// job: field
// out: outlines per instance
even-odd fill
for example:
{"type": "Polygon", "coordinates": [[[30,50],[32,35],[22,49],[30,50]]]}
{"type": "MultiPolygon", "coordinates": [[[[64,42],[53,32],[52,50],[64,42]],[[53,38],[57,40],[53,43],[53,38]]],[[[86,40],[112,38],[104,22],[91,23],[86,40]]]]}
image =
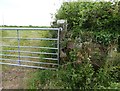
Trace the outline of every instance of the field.
{"type": "MultiPolygon", "coordinates": [[[[30,87],[30,85],[32,85],[31,79],[34,78],[35,74],[37,74],[37,69],[28,68],[20,67],[9,66],[3,65],[2,68],[2,78],[3,88],[6,89],[23,89],[27,88],[26,89],[30,87]]],[[[2,39],[1,42],[2,45],[11,45],[11,47],[7,47],[6,46],[2,47],[2,53],[2,54],[13,55],[19,55],[17,50],[18,50],[18,47],[12,47],[13,46],[18,46],[18,40],[16,39],[2,39]],[[4,50],[15,50],[12,52],[7,51],[3,51],[4,50]]],[[[22,38],[38,38],[51,37],[51,33],[50,35],[49,31],[31,31],[27,30],[29,31],[21,31],[19,32],[19,36],[22,38]]],[[[31,56],[34,57],[45,57],[45,55],[36,54],[28,53],[21,52],[20,55],[23,56],[29,56],[29,57],[25,58],[27,57],[20,58],[20,60],[30,60],[27,62],[20,62],[23,65],[36,66],[42,66],[46,67],[46,65],[42,65],[29,62],[30,61],[36,62],[43,61],[45,60],[42,60],[34,58],[28,58],[31,56]]],[[[51,44],[55,42],[53,41],[54,42],[50,41],[34,40],[33,40],[20,40],[20,46],[38,46],[36,47],[42,46],[47,47],[47,46],[51,47],[55,45],[51,44]]],[[[7,59],[12,59],[10,60],[2,60],[2,62],[9,63],[18,64],[19,62],[17,61],[15,60],[18,60],[18,57],[10,56],[3,56],[0,58],[7,59]]],[[[7,30],[9,31],[2,31],[1,33],[3,38],[4,37],[17,37],[17,31],[13,31],[7,30]]],[[[35,52],[45,52],[45,51],[49,52],[50,50],[41,49],[35,48],[20,48],[20,51],[35,52]]],[[[53,57],[50,55],[46,55],[46,57],[53,57]]],[[[47,61],[51,62],[51,60],[49,60],[47,61]]]]}

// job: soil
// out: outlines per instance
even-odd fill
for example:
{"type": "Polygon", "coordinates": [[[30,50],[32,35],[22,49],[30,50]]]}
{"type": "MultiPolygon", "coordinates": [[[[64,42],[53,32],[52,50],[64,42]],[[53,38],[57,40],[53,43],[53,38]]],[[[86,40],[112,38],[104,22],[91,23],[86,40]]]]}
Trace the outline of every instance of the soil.
{"type": "Polygon", "coordinates": [[[28,85],[28,80],[33,77],[32,76],[31,74],[35,71],[35,69],[29,68],[18,67],[12,66],[7,66],[7,70],[3,71],[2,72],[2,89],[28,89],[29,83],[28,85]]]}

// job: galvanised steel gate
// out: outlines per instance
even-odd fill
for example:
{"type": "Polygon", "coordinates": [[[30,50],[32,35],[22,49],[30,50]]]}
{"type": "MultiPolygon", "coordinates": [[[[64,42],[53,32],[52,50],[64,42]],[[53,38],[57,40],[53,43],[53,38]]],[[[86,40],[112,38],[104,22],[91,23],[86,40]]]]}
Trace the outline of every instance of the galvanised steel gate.
{"type": "Polygon", "coordinates": [[[0,38],[2,43],[0,45],[2,48],[0,56],[0,64],[15,66],[28,67],[33,68],[48,69],[55,70],[56,68],[59,64],[59,59],[60,51],[59,53],[60,47],[60,31],[63,29],[59,28],[0,28],[0,31],[4,32],[8,31],[12,33],[11,36],[7,36],[7,34],[4,36],[3,36],[0,38]],[[39,31],[49,31],[48,34],[49,36],[49,33],[54,31],[55,37],[56,38],[50,37],[41,37],[37,38],[35,37],[29,38],[21,35],[24,34],[24,30],[25,32],[26,30],[25,34],[26,33],[30,34],[28,33],[31,31],[32,31],[34,35],[35,32],[40,33],[42,33],[39,31]],[[46,41],[44,46],[39,45],[41,41],[42,42],[45,43],[42,41],[46,41]],[[10,45],[9,42],[13,42],[14,41],[12,40],[17,41],[13,43],[15,44],[10,45]],[[41,50],[45,50],[42,53],[41,50]],[[15,34],[16,34],[16,36],[12,36],[15,34]],[[40,41],[38,42],[33,42],[35,41],[40,41]],[[30,44],[29,41],[32,41],[30,44]],[[47,52],[46,53],[45,51],[49,51],[47,52]],[[5,43],[3,42],[6,41],[5,43]],[[23,45],[26,44],[28,45],[23,45]],[[6,43],[7,42],[9,43],[6,43]],[[33,45],[30,45],[31,44],[33,45]],[[52,45],[54,46],[51,46],[52,45]]]}

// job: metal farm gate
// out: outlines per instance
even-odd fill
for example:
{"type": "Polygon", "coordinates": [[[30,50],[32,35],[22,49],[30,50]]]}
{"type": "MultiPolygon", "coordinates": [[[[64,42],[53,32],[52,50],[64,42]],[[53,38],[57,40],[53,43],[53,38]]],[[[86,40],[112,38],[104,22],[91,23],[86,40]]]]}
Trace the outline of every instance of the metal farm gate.
{"type": "Polygon", "coordinates": [[[0,45],[2,49],[0,55],[0,64],[15,66],[28,67],[33,68],[48,69],[55,70],[56,68],[59,64],[59,59],[60,51],[59,53],[60,47],[60,39],[59,35],[60,35],[61,28],[0,28],[0,32],[4,32],[3,33],[7,31],[11,32],[11,34],[11,36],[7,36],[7,34],[0,37],[1,41],[0,45]],[[23,31],[27,31],[24,33],[28,33],[28,35],[30,31],[34,33],[33,34],[36,32],[40,34],[42,30],[43,31],[49,31],[48,34],[49,36],[49,33],[54,31],[54,33],[52,33],[56,36],[54,38],[52,37],[46,36],[48,37],[42,36],[44,37],[36,37],[34,34],[34,37],[30,38],[21,35],[25,32],[23,31]],[[44,43],[43,41],[46,41],[44,46],[38,45],[43,42],[44,43]],[[11,44],[8,44],[14,41],[13,40],[17,42],[15,42],[11,44]],[[16,34],[16,36],[13,36],[12,34],[16,34]],[[41,51],[44,50],[44,52],[41,51]],[[5,43],[3,42],[6,41],[5,43]],[[36,41],[38,42],[35,42],[36,41]],[[28,45],[25,45],[26,44],[28,45]]]}

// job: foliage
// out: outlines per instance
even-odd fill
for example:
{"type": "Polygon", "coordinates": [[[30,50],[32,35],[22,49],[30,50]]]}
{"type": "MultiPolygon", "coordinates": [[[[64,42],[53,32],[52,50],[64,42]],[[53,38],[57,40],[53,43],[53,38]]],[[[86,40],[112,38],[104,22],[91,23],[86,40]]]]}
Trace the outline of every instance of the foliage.
{"type": "Polygon", "coordinates": [[[118,52],[120,52],[120,35],[118,38],[118,52]]]}
{"type": "Polygon", "coordinates": [[[102,31],[98,32],[94,32],[94,39],[92,39],[96,41],[95,42],[104,46],[109,46],[111,43],[111,45],[116,43],[117,39],[117,35],[115,33],[111,33],[102,31]]]}
{"type": "Polygon", "coordinates": [[[119,31],[120,27],[119,23],[120,25],[120,2],[115,2],[117,3],[113,4],[110,2],[66,2],[62,4],[62,5],[58,11],[55,16],[56,18],[56,20],[63,19],[64,19],[68,21],[68,31],[65,35],[69,37],[63,39],[66,43],[66,39],[70,38],[71,39],[80,39],[80,41],[81,43],[86,42],[88,42],[92,40],[95,43],[97,43],[101,45],[106,52],[108,51],[107,48],[108,47],[117,43],[117,39],[120,32],[119,31]]]}
{"type": "MultiPolygon", "coordinates": [[[[61,49],[63,53],[67,55],[67,58],[64,63],[67,63],[60,66],[59,70],[55,71],[46,70],[42,71],[40,71],[40,75],[39,75],[41,82],[40,82],[38,87],[41,88],[52,88],[73,89],[89,89],[93,88],[98,89],[120,89],[120,85],[119,80],[120,82],[119,73],[119,69],[120,71],[119,64],[119,60],[120,56],[119,55],[114,57],[108,57],[112,54],[114,47],[117,43],[117,39],[119,35],[120,23],[120,3],[118,2],[114,4],[110,2],[65,2],[58,11],[55,16],[57,21],[59,19],[64,19],[68,21],[68,30],[65,35],[66,35],[62,40],[62,45],[61,49]]],[[[55,24],[54,28],[56,26],[56,22],[55,24]]],[[[53,32],[53,36],[55,36],[53,32]]]]}
{"type": "MultiPolygon", "coordinates": [[[[61,7],[56,14],[56,20],[61,19],[66,19],[68,22],[68,30],[73,30],[75,28],[82,29],[90,31],[99,31],[103,30],[106,31],[106,30],[114,32],[117,31],[119,31],[120,27],[120,12],[118,12],[117,11],[120,11],[120,8],[118,7],[118,10],[116,11],[116,3],[115,5],[111,5],[113,4],[109,2],[68,2],[70,3],[66,2],[65,1],[61,7]],[[118,13],[114,13],[116,12],[117,12],[118,13]]],[[[118,6],[120,5],[120,4],[119,2],[118,6]]]]}
{"type": "MultiPolygon", "coordinates": [[[[119,80],[120,79],[115,77],[110,73],[114,73],[111,71],[114,71],[115,73],[115,74],[119,74],[118,70],[117,72],[116,72],[113,70],[113,66],[112,65],[109,69],[107,64],[106,67],[107,68],[100,68],[97,72],[93,70],[93,66],[91,64],[89,60],[88,62],[87,58],[85,61],[84,59],[84,62],[80,64],[71,62],[66,64],[67,65],[63,65],[58,69],[60,70],[54,71],[47,70],[41,71],[40,70],[40,74],[39,76],[41,80],[41,81],[38,88],[45,88],[49,89],[53,88],[62,89],[94,89],[92,88],[97,89],[115,89],[115,88],[119,89],[120,87],[119,81],[116,81],[119,80]],[[114,79],[118,79],[116,80],[114,79]]],[[[117,77],[119,76],[117,75],[116,75],[117,77]]]]}

